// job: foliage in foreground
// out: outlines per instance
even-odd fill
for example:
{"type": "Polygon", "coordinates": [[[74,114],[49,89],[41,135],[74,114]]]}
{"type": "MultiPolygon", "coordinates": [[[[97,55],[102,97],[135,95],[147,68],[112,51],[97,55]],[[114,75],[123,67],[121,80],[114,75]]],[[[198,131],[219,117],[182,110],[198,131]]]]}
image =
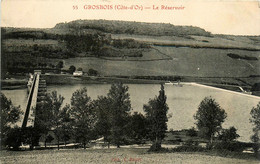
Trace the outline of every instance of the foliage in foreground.
{"type": "Polygon", "coordinates": [[[21,111],[20,106],[17,107],[13,105],[12,101],[5,96],[4,94],[0,93],[1,99],[0,101],[1,105],[1,121],[0,119],[1,125],[1,147],[4,146],[8,145],[8,140],[7,142],[8,136],[7,138],[8,134],[10,137],[10,133],[13,133],[13,130],[11,129],[12,125],[13,127],[18,120],[19,122],[20,116],[21,116],[23,112],[21,111]]]}
{"type": "MultiPolygon", "coordinates": [[[[54,138],[48,134],[48,131],[53,131],[59,146],[59,140],[63,139],[66,144],[67,138],[74,137],[75,141],[80,142],[86,149],[86,145],[99,137],[104,137],[104,141],[118,146],[129,143],[143,143],[148,139],[152,141],[151,151],[160,151],[162,142],[165,136],[168,118],[167,119],[168,106],[166,102],[166,97],[163,84],[159,92],[159,96],[152,99],[144,106],[145,116],[140,113],[130,114],[131,109],[130,96],[128,92],[128,87],[121,84],[113,84],[107,96],[101,96],[93,102],[88,95],[86,88],[79,89],[73,93],[71,100],[71,105],[62,106],[64,98],[55,91],[47,95],[44,103],[37,109],[38,113],[35,127],[27,127],[26,129],[14,128],[8,134],[8,138],[9,146],[18,149],[22,142],[25,144],[30,144],[33,148],[39,141],[39,133],[46,135],[45,142],[50,142],[54,138]]],[[[238,137],[236,128],[232,127],[228,129],[222,129],[221,125],[224,121],[226,117],[225,111],[216,103],[214,99],[206,97],[201,103],[198,111],[194,117],[197,118],[197,126],[200,134],[211,141],[212,150],[224,150],[241,152],[245,148],[250,146],[233,141],[238,137]],[[218,137],[218,141],[212,141],[218,137]],[[206,127],[208,131],[204,131],[206,127]],[[212,121],[215,124],[211,125],[212,121]],[[216,137],[217,132],[219,135],[216,137]]],[[[190,140],[185,142],[182,146],[176,148],[175,151],[204,151],[197,141],[190,140]]],[[[253,108],[251,112],[252,117],[251,121],[256,125],[255,130],[260,127],[257,123],[259,123],[259,103],[257,108],[253,108]]],[[[193,128],[186,133],[192,137],[197,137],[197,131],[193,128]]],[[[259,141],[256,134],[254,140],[259,141]]]]}

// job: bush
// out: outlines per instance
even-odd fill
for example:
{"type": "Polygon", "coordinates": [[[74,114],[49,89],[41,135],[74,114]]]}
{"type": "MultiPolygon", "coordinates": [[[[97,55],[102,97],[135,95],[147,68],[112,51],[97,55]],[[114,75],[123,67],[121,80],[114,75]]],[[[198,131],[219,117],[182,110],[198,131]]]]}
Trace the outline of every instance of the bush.
{"type": "Polygon", "coordinates": [[[162,150],[161,143],[155,142],[155,144],[154,142],[150,148],[149,148],[148,152],[157,152],[162,150]]]}
{"type": "Polygon", "coordinates": [[[173,128],[171,128],[169,129],[169,133],[175,134],[174,133],[174,132],[173,128]]]}
{"type": "Polygon", "coordinates": [[[240,136],[236,133],[237,129],[233,127],[228,128],[230,129],[222,129],[222,130],[219,136],[218,137],[221,141],[225,142],[229,142],[234,140],[238,138],[240,136]]]}
{"type": "Polygon", "coordinates": [[[7,134],[6,145],[9,149],[14,150],[19,150],[19,148],[21,145],[21,141],[22,133],[21,128],[16,127],[11,129],[10,129],[7,134]]]}
{"type": "Polygon", "coordinates": [[[127,126],[128,132],[127,136],[134,141],[133,143],[141,144],[145,143],[145,138],[146,140],[147,134],[148,132],[146,128],[147,122],[144,116],[140,113],[134,112],[129,118],[128,124],[127,126]]]}
{"type": "Polygon", "coordinates": [[[199,152],[206,151],[206,149],[200,146],[192,146],[182,145],[184,146],[179,146],[177,147],[172,149],[173,152],[199,152]]]}
{"type": "Polygon", "coordinates": [[[198,141],[194,141],[191,139],[187,139],[189,140],[185,141],[183,145],[188,146],[198,146],[199,144],[199,142],[198,141]]]}
{"type": "Polygon", "coordinates": [[[84,70],[80,67],[76,69],[78,70],[76,71],[82,71],[84,70]]]}
{"type": "Polygon", "coordinates": [[[39,140],[41,136],[42,130],[40,127],[33,126],[35,127],[30,126],[22,129],[21,138],[22,138],[21,141],[22,142],[25,144],[26,144],[30,145],[30,149],[33,150],[34,146],[39,146],[39,140]]]}
{"type": "Polygon", "coordinates": [[[229,53],[226,55],[234,59],[238,59],[249,60],[259,60],[255,57],[251,57],[246,55],[245,56],[241,56],[237,54],[229,53]]]}
{"type": "Polygon", "coordinates": [[[246,144],[244,144],[240,142],[217,142],[219,143],[214,143],[213,145],[213,149],[220,150],[227,150],[232,151],[241,152],[247,147],[246,144]]]}
{"type": "Polygon", "coordinates": [[[255,134],[251,136],[251,140],[253,141],[253,145],[252,146],[253,150],[255,153],[256,155],[259,151],[259,149],[260,145],[258,144],[259,140],[259,138],[258,133],[253,133],[255,134]]]}
{"type": "Polygon", "coordinates": [[[75,73],[76,67],[72,65],[70,66],[68,72],[69,70],[69,73],[73,74],[74,71],[75,73]]]}
{"type": "Polygon", "coordinates": [[[251,91],[260,91],[260,83],[255,83],[252,87],[251,91]]]}
{"type": "Polygon", "coordinates": [[[187,135],[191,137],[197,137],[198,136],[198,132],[196,131],[194,127],[191,128],[187,130],[187,135]]]}
{"type": "Polygon", "coordinates": [[[226,55],[234,59],[238,59],[242,57],[236,54],[230,53],[229,53],[226,55]]]}
{"type": "Polygon", "coordinates": [[[98,71],[91,68],[88,70],[88,75],[91,76],[97,76],[98,75],[98,71]]]}
{"type": "Polygon", "coordinates": [[[54,139],[50,134],[46,137],[45,142],[51,143],[54,139]]]}

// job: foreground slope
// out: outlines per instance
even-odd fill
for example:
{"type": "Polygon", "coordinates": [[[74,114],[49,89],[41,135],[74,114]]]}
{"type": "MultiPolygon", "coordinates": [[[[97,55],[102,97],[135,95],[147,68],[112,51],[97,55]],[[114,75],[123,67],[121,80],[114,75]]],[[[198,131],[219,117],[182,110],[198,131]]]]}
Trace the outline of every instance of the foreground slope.
{"type": "Polygon", "coordinates": [[[153,164],[162,163],[184,163],[193,164],[210,163],[214,164],[225,163],[223,164],[235,163],[239,164],[240,163],[258,163],[260,162],[252,159],[241,159],[229,158],[207,155],[196,153],[147,153],[147,149],[125,149],[121,148],[119,149],[104,149],[70,150],[49,150],[17,152],[4,152],[0,158],[2,163],[98,163],[149,163],[153,164]]]}

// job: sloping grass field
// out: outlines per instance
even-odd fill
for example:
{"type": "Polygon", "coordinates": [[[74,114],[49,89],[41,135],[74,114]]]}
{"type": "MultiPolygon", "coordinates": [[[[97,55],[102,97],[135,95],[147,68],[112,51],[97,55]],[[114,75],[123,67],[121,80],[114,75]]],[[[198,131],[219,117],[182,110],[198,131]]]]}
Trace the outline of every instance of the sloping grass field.
{"type": "Polygon", "coordinates": [[[112,75],[145,76],[157,76],[170,75],[189,76],[212,77],[247,77],[251,75],[259,75],[259,70],[260,62],[257,60],[252,61],[244,60],[234,59],[227,56],[228,53],[233,53],[241,55],[246,55],[255,57],[259,58],[259,51],[233,50],[214,49],[208,48],[196,48],[182,47],[178,48],[169,46],[153,46],[157,49],[162,53],[167,55],[173,59],[165,60],[143,61],[127,61],[129,60],[116,61],[94,58],[89,57],[64,59],[65,63],[65,68],[69,68],[70,65],[73,65],[77,67],[82,67],[84,71],[92,68],[98,71],[101,75],[105,75],[107,76],[112,75]]]}
{"type": "Polygon", "coordinates": [[[114,149],[85,149],[87,150],[79,149],[75,149],[71,150],[67,149],[61,150],[45,150],[23,151],[16,152],[14,151],[2,151],[1,154],[0,160],[2,164],[8,163],[45,163],[58,163],[69,164],[73,163],[77,164],[82,163],[91,163],[95,164],[108,163],[143,163],[156,164],[160,163],[165,164],[175,163],[196,164],[209,164],[207,163],[216,164],[227,164],[234,163],[238,164],[247,163],[256,164],[260,162],[253,159],[239,159],[223,157],[220,157],[212,155],[208,155],[204,153],[167,153],[147,153],[147,149],[139,148],[141,149],[127,148],[114,149]]]}

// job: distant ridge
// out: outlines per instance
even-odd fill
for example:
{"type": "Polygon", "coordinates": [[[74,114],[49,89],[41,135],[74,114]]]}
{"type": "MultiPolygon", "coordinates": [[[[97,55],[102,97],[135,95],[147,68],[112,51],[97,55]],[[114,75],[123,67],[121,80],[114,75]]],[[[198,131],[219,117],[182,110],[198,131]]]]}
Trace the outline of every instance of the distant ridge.
{"type": "Polygon", "coordinates": [[[211,33],[206,31],[203,29],[198,27],[188,26],[177,26],[167,23],[169,24],[163,23],[149,23],[137,22],[125,21],[103,20],[76,20],[66,23],[59,23],[53,28],[60,29],[65,29],[65,28],[82,30],[85,29],[91,29],[98,30],[102,32],[112,33],[117,34],[133,34],[142,35],[163,36],[183,36],[192,35],[207,36],[211,36],[211,33]]]}

